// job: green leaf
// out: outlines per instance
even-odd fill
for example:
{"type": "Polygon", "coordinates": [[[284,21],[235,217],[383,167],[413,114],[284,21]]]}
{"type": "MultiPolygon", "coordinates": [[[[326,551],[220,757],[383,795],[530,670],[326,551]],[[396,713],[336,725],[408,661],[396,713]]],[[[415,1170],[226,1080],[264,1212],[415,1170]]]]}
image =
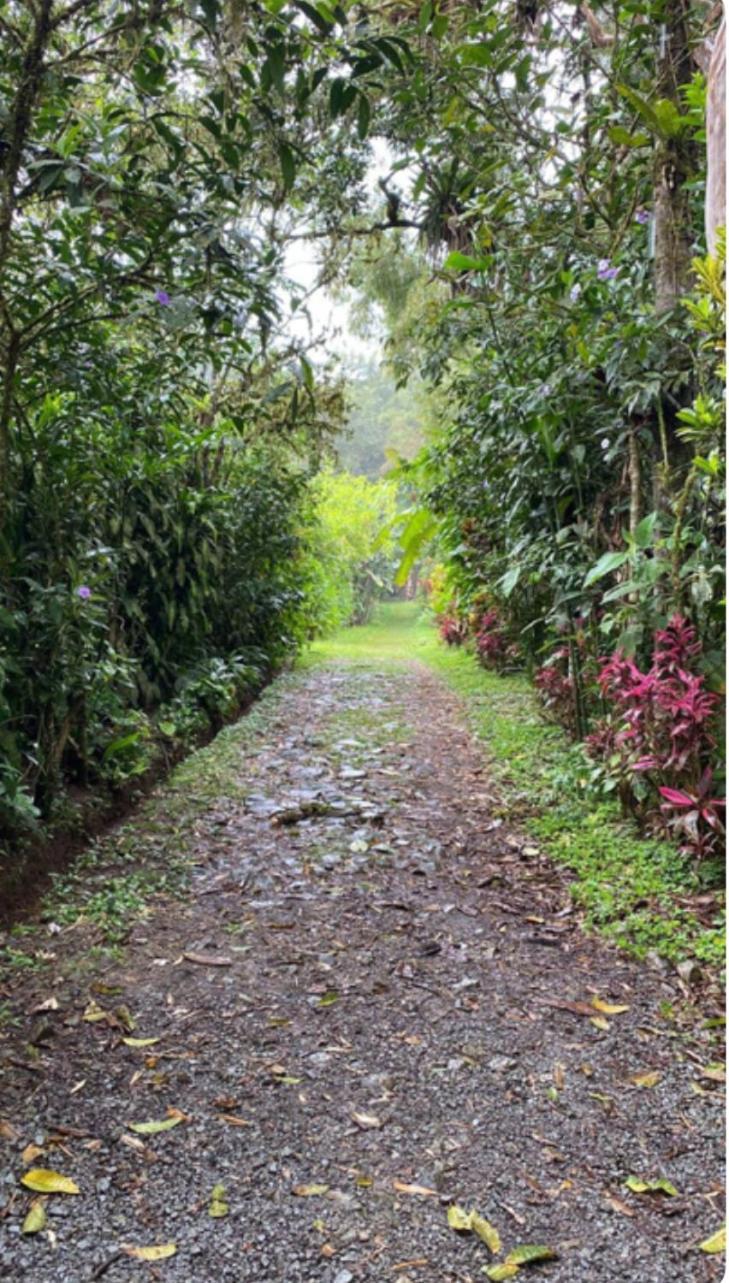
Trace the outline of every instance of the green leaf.
{"type": "Polygon", "coordinates": [[[625,1181],[626,1187],[635,1193],[664,1193],[671,1196],[678,1196],[678,1191],[674,1185],[665,1178],[660,1178],[655,1180],[647,1181],[634,1176],[629,1176],[625,1181]]]}
{"type": "Polygon", "coordinates": [[[296,6],[314,25],[320,33],[326,36],[330,35],[333,29],[333,23],[323,16],[314,5],[305,2],[307,0],[293,0],[296,6]]]}
{"type": "Polygon", "coordinates": [[[288,192],[293,186],[296,175],[296,165],[293,152],[289,146],[284,143],[280,143],[278,149],[279,161],[285,190],[288,192]]]}
{"type": "Polygon", "coordinates": [[[500,1263],[500,1264],[489,1266],[484,1266],[482,1272],[494,1283],[500,1283],[517,1275],[519,1269],[518,1265],[511,1263],[500,1263]]]}
{"type": "Polygon", "coordinates": [[[474,271],[483,272],[488,270],[493,265],[493,257],[477,259],[457,251],[452,251],[446,258],[443,265],[444,270],[465,271],[474,271]]]}
{"type": "Polygon", "coordinates": [[[42,1230],[46,1224],[46,1212],[43,1203],[39,1200],[33,1202],[31,1207],[23,1221],[21,1233],[26,1234],[33,1234],[42,1230]]]}
{"type": "Polygon", "coordinates": [[[485,1219],[476,1212],[472,1210],[471,1217],[471,1229],[485,1244],[494,1255],[498,1255],[502,1250],[502,1244],[498,1230],[485,1219]]]}
{"type": "Polygon", "coordinates": [[[470,1232],[471,1228],[471,1213],[467,1213],[464,1209],[457,1205],[453,1204],[447,1208],[447,1220],[449,1227],[458,1232],[470,1232]]]}
{"type": "Polygon", "coordinates": [[[145,1135],[152,1135],[170,1130],[183,1121],[181,1117],[176,1116],[160,1121],[151,1121],[143,1123],[134,1123],[130,1124],[130,1130],[138,1134],[145,1135]]]}
{"type": "Polygon", "coordinates": [[[557,1253],[551,1247],[540,1245],[520,1245],[510,1251],[506,1258],[506,1264],[512,1264],[518,1267],[524,1264],[545,1260],[556,1259],[557,1253]]]}
{"type": "Polygon", "coordinates": [[[357,117],[357,128],[358,136],[362,141],[367,137],[371,119],[371,109],[369,100],[366,95],[360,93],[358,102],[357,117]]]}
{"type": "Polygon", "coordinates": [[[634,542],[638,548],[644,549],[650,546],[653,541],[653,533],[659,518],[659,514],[654,510],[640,521],[635,530],[632,537],[634,542]]]}
{"type": "Polygon", "coordinates": [[[618,569],[625,564],[630,555],[628,551],[622,551],[620,552],[610,552],[603,555],[596,564],[588,573],[584,580],[583,586],[588,587],[604,576],[618,569]]]}
{"type": "Polygon", "coordinates": [[[609,139],[619,145],[626,146],[633,148],[645,146],[651,143],[650,135],[644,132],[632,133],[623,126],[617,125],[609,127],[608,132],[609,139]]]}

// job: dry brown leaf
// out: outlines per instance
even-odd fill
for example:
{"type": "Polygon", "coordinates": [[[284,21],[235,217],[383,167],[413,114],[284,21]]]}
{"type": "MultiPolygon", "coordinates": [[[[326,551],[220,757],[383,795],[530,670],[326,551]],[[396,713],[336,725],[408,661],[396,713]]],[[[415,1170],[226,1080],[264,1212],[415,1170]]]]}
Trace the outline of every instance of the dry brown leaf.
{"type": "Polygon", "coordinates": [[[232,1126],[239,1127],[253,1126],[253,1122],[232,1114],[223,1113],[218,1115],[218,1120],[226,1123],[232,1126]]]}
{"type": "Polygon", "coordinates": [[[0,1119],[0,1138],[13,1143],[19,1139],[20,1133],[8,1120],[0,1119]]]}
{"type": "Polygon", "coordinates": [[[438,1191],[416,1184],[405,1183],[395,1179],[393,1182],[393,1187],[397,1192],[409,1195],[438,1197],[438,1191]]]}
{"type": "Polygon", "coordinates": [[[29,1143],[22,1152],[21,1157],[22,1160],[25,1165],[31,1164],[38,1157],[45,1152],[43,1147],[33,1143],[29,1143]]]}
{"type": "Polygon", "coordinates": [[[374,1115],[356,1111],[352,1111],[351,1116],[353,1120],[358,1126],[364,1130],[371,1129],[379,1129],[382,1125],[381,1120],[374,1115]]]}
{"type": "Polygon", "coordinates": [[[630,1076],[630,1081],[633,1085],[644,1088],[650,1088],[656,1085],[660,1080],[662,1076],[659,1071],[651,1071],[630,1076]]]}
{"type": "Polygon", "coordinates": [[[227,967],[232,965],[232,959],[224,955],[208,954],[189,952],[184,952],[182,956],[185,960],[202,966],[221,967],[227,967]]]}
{"type": "Polygon", "coordinates": [[[635,1210],[630,1207],[617,1196],[609,1190],[604,1190],[604,1196],[614,1209],[623,1215],[633,1218],[636,1214],[635,1210]]]}

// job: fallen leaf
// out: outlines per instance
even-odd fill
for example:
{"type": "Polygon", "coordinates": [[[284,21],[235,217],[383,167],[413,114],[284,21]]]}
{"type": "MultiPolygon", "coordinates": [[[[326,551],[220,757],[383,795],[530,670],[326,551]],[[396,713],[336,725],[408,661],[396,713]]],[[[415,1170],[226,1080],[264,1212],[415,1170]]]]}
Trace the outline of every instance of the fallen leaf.
{"type": "Polygon", "coordinates": [[[593,995],[591,1001],[591,1005],[600,1012],[607,1015],[616,1015],[630,1010],[629,1005],[613,1004],[608,1003],[593,995]]]}
{"type": "Polygon", "coordinates": [[[726,1073],[725,1066],[721,1063],[713,1063],[699,1069],[700,1075],[712,1081],[723,1082],[726,1080],[726,1073]]]}
{"type": "Polygon", "coordinates": [[[122,1249],[128,1256],[145,1261],[156,1261],[168,1258],[176,1254],[177,1249],[175,1243],[169,1243],[153,1246],[137,1247],[128,1245],[124,1245],[122,1249]]]}
{"type": "Polygon", "coordinates": [[[558,1091],[563,1091],[565,1084],[565,1066],[558,1062],[554,1065],[553,1072],[553,1079],[554,1085],[558,1091]]]}
{"type": "Polygon", "coordinates": [[[672,1183],[665,1178],[649,1181],[633,1176],[629,1176],[624,1183],[634,1193],[663,1193],[673,1196],[678,1196],[678,1191],[672,1183]]]}
{"type": "Polygon", "coordinates": [[[182,1121],[182,1116],[175,1116],[159,1121],[152,1121],[141,1123],[133,1123],[129,1124],[130,1130],[142,1135],[151,1135],[167,1131],[173,1128],[182,1121]]]}
{"type": "Polygon", "coordinates": [[[402,1182],[398,1180],[393,1180],[393,1186],[398,1192],[410,1195],[429,1196],[438,1197],[438,1191],[416,1184],[410,1184],[402,1182]]]}
{"type": "Polygon", "coordinates": [[[7,1120],[0,1120],[0,1138],[4,1139],[12,1143],[18,1140],[20,1134],[16,1128],[7,1120]]]}
{"type": "Polygon", "coordinates": [[[484,1266],[482,1272],[494,1283],[502,1283],[502,1281],[512,1278],[518,1273],[519,1269],[518,1265],[511,1263],[502,1263],[491,1266],[484,1266]]]}
{"type": "Polygon", "coordinates": [[[340,995],[335,991],[328,991],[320,998],[317,1005],[320,1007],[327,1007],[332,1005],[338,1001],[340,995]]]}
{"type": "Polygon", "coordinates": [[[189,962],[204,966],[221,967],[232,966],[232,959],[224,955],[206,954],[190,952],[184,952],[182,957],[189,962]]]}
{"type": "Polygon", "coordinates": [[[127,1046],[132,1047],[146,1047],[154,1045],[160,1041],[159,1037],[140,1038],[130,1037],[124,1037],[120,1040],[127,1046]]]}
{"type": "Polygon", "coordinates": [[[524,1264],[545,1260],[555,1259],[558,1255],[552,1248],[541,1245],[520,1245],[510,1251],[507,1256],[505,1263],[519,1267],[524,1264]]]}
{"type": "Polygon", "coordinates": [[[639,1087],[648,1088],[655,1086],[660,1080],[662,1076],[659,1071],[652,1071],[631,1076],[630,1082],[639,1087]]]}
{"type": "Polygon", "coordinates": [[[55,1011],[59,1009],[59,1000],[54,996],[52,996],[36,1005],[30,1010],[30,1014],[36,1014],[48,1011],[55,1011]]]}
{"type": "Polygon", "coordinates": [[[447,1218],[448,1224],[455,1232],[470,1232],[472,1228],[472,1214],[467,1212],[458,1205],[453,1204],[447,1208],[447,1218]]]}
{"type": "Polygon", "coordinates": [[[71,1179],[51,1169],[37,1168],[30,1170],[21,1177],[21,1183],[28,1188],[41,1193],[63,1193],[75,1195],[81,1193],[78,1185],[71,1179]]]}
{"type": "Polygon", "coordinates": [[[39,1156],[45,1152],[43,1147],[33,1143],[29,1143],[22,1152],[21,1157],[24,1164],[27,1165],[31,1163],[39,1156]]]}
{"type": "Polygon", "coordinates": [[[44,1206],[40,1200],[36,1200],[32,1204],[22,1224],[22,1234],[31,1234],[39,1232],[45,1227],[47,1218],[44,1206]]]}
{"type": "Polygon", "coordinates": [[[590,1023],[600,1030],[606,1031],[610,1029],[610,1023],[602,1016],[596,1016],[590,1018],[590,1023]]]}
{"type": "Polygon", "coordinates": [[[304,1184],[293,1187],[292,1193],[299,1197],[311,1197],[325,1195],[328,1191],[330,1187],[326,1184],[320,1184],[314,1183],[312,1184],[304,1184]]]}
{"type": "Polygon", "coordinates": [[[110,1013],[103,1009],[92,999],[85,1009],[83,1015],[83,1020],[87,1022],[96,1022],[108,1019],[110,1013]]]}
{"type": "Polygon", "coordinates": [[[376,1129],[382,1126],[381,1120],[377,1116],[361,1112],[353,1111],[351,1115],[354,1122],[362,1129],[376,1129]]]}
{"type": "Polygon", "coordinates": [[[213,1218],[219,1218],[227,1216],[229,1212],[229,1205],[226,1199],[226,1193],[225,1188],[221,1183],[213,1187],[209,1209],[209,1215],[213,1218]]]}
{"type": "Polygon", "coordinates": [[[252,1126],[252,1122],[236,1115],[228,1114],[218,1114],[218,1120],[233,1126],[239,1127],[252,1126]]]}
{"type": "Polygon", "coordinates": [[[494,1255],[498,1255],[502,1249],[501,1239],[498,1230],[485,1219],[476,1212],[472,1210],[471,1217],[471,1227],[473,1231],[485,1244],[494,1255]]]}
{"type": "Polygon", "coordinates": [[[605,1190],[604,1195],[607,1200],[615,1210],[628,1217],[634,1217],[636,1214],[635,1210],[631,1208],[624,1202],[609,1190],[605,1190]]]}
{"type": "Polygon", "coordinates": [[[711,1236],[699,1244],[699,1249],[704,1252],[710,1254],[725,1252],[726,1248],[726,1227],[725,1225],[711,1236]]]}
{"type": "Polygon", "coordinates": [[[402,1270],[417,1268],[428,1264],[429,1258],[415,1258],[408,1260],[401,1261],[390,1267],[393,1272],[398,1272],[402,1270]]]}

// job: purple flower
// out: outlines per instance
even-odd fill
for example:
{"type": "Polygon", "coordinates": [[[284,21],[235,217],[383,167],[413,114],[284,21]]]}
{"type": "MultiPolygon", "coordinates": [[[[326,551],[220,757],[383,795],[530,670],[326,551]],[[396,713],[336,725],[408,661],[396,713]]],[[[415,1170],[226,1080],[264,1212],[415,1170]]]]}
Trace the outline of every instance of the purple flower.
{"type": "Polygon", "coordinates": [[[170,306],[171,300],[169,293],[162,289],[156,291],[154,296],[156,301],[162,306],[170,306]]]}
{"type": "Polygon", "coordinates": [[[609,259],[601,259],[598,264],[597,275],[599,280],[604,281],[614,280],[618,273],[618,268],[612,267],[609,259]]]}
{"type": "Polygon", "coordinates": [[[91,596],[91,588],[87,585],[83,584],[78,587],[76,591],[78,597],[83,600],[88,600],[91,596]]]}
{"type": "Polygon", "coordinates": [[[569,295],[571,302],[577,302],[581,295],[582,289],[581,284],[577,283],[572,286],[569,295]]]}
{"type": "Polygon", "coordinates": [[[651,215],[647,210],[641,208],[636,211],[634,215],[634,221],[642,225],[649,224],[651,215]]]}

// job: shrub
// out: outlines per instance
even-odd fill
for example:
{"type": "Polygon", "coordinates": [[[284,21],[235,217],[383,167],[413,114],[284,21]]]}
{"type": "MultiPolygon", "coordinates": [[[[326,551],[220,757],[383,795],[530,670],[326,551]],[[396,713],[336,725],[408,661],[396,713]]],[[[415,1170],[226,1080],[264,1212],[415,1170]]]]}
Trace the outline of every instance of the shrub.
{"type": "Polygon", "coordinates": [[[693,626],[678,614],[673,616],[665,628],[656,630],[651,668],[645,673],[620,650],[604,661],[598,679],[604,699],[612,706],[608,717],[601,720],[587,740],[588,750],[631,785],[639,808],[657,825],[683,838],[683,849],[701,857],[716,853],[723,829],[718,815],[723,803],[713,795],[712,755],[716,745],[714,727],[719,696],[705,689],[705,676],[690,669],[697,667],[703,649],[693,626]]]}
{"type": "Polygon", "coordinates": [[[511,642],[502,619],[493,607],[483,613],[478,621],[475,633],[475,646],[479,660],[484,667],[502,671],[510,664],[516,663],[519,658],[519,647],[511,642]]]}

